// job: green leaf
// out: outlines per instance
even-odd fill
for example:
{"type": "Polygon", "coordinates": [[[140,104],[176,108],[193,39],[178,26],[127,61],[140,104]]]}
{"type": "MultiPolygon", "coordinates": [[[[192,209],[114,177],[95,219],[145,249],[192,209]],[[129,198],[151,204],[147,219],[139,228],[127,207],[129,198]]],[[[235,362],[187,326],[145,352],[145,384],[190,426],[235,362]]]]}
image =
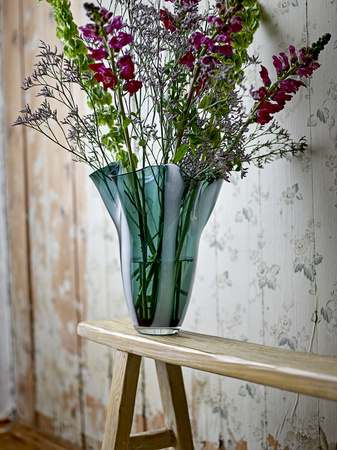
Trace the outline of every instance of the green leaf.
{"type": "Polygon", "coordinates": [[[139,146],[144,147],[146,146],[146,141],[144,139],[140,139],[138,142],[139,146]]]}
{"type": "Polygon", "coordinates": [[[56,37],[60,40],[62,40],[64,36],[63,30],[59,27],[57,27],[56,30],[56,37]]]}
{"type": "Polygon", "coordinates": [[[189,141],[190,141],[191,145],[196,146],[202,144],[204,141],[202,137],[197,135],[191,134],[187,134],[186,137],[188,137],[189,141]]]}
{"type": "Polygon", "coordinates": [[[185,155],[188,148],[186,144],[183,144],[179,146],[175,153],[173,161],[175,163],[179,162],[184,156],[185,155]]]}
{"type": "Polygon", "coordinates": [[[198,108],[201,109],[205,109],[208,105],[209,107],[210,102],[209,97],[208,95],[205,95],[199,104],[198,108]]]}
{"type": "Polygon", "coordinates": [[[126,129],[131,122],[131,119],[129,118],[125,118],[123,121],[123,129],[126,129]]]}

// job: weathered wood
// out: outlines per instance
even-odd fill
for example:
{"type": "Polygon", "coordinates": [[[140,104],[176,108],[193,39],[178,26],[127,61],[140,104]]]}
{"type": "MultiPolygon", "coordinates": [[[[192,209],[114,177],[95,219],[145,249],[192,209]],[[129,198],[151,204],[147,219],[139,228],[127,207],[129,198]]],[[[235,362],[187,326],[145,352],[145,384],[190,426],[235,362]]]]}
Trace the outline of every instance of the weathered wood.
{"type": "MultiPolygon", "coordinates": [[[[37,425],[45,431],[53,433],[78,445],[81,443],[81,433],[78,360],[78,342],[74,332],[78,318],[78,310],[75,274],[75,251],[73,177],[73,165],[71,156],[51,143],[40,133],[30,129],[27,133],[27,196],[29,216],[29,225],[31,292],[33,310],[35,381],[37,425]]],[[[45,1],[38,5],[34,0],[22,1],[22,29],[24,37],[22,56],[26,76],[30,74],[37,60],[36,56],[39,52],[40,38],[52,46],[57,42],[55,35],[55,25],[50,6],[45,1]]],[[[29,103],[33,111],[42,101],[41,97],[34,97],[38,93],[32,89],[25,92],[25,103],[29,103]]],[[[58,118],[62,118],[64,110],[58,107],[58,118]]],[[[51,100],[51,108],[55,106],[51,100]]]]}
{"type": "Polygon", "coordinates": [[[166,426],[172,428],[177,438],[177,444],[175,448],[181,450],[193,450],[194,448],[190,421],[181,367],[178,365],[167,364],[156,360],[156,366],[165,419],[166,426]]]}
{"type": "Polygon", "coordinates": [[[136,392],[139,374],[141,359],[139,356],[129,353],[117,351],[114,363],[113,377],[111,386],[105,432],[102,445],[102,450],[129,450],[129,440],[132,424],[136,392]]]}
{"type": "Polygon", "coordinates": [[[337,358],[297,352],[223,338],[184,331],[180,331],[177,336],[148,336],[139,334],[132,326],[128,318],[118,320],[105,320],[94,322],[83,322],[78,325],[78,332],[81,336],[99,343],[127,352],[133,353],[167,363],[180,365],[217,374],[249,381],[304,394],[337,400],[337,358]]]}
{"type": "Polygon", "coordinates": [[[176,437],[174,431],[171,429],[167,428],[165,429],[151,430],[146,432],[134,434],[130,436],[130,450],[154,450],[161,449],[169,447],[174,447],[176,444],[176,437]]]}
{"type": "Polygon", "coordinates": [[[30,252],[27,216],[28,212],[27,197],[27,173],[26,160],[27,156],[26,139],[25,129],[11,126],[24,102],[24,98],[20,88],[24,71],[22,56],[23,42],[22,21],[23,17],[22,4],[19,0],[1,1],[1,28],[3,69],[2,76],[4,100],[5,150],[6,157],[9,241],[10,267],[10,291],[11,299],[14,354],[15,391],[17,412],[20,420],[30,424],[35,423],[34,362],[33,358],[34,346],[32,328],[32,315],[31,292],[29,260],[30,252]]]}

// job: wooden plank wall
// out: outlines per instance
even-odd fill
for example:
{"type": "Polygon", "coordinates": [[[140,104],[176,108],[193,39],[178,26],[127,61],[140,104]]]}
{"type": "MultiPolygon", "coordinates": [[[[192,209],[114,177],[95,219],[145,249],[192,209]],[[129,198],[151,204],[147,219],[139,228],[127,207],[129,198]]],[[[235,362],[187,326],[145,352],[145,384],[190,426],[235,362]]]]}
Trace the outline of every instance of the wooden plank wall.
{"type": "MultiPolygon", "coordinates": [[[[114,354],[92,343],[82,341],[76,337],[76,322],[127,315],[121,284],[117,235],[85,168],[72,163],[71,158],[34,133],[11,125],[23,105],[35,101],[31,94],[19,90],[20,83],[32,70],[40,38],[54,44],[54,25],[49,7],[44,1],[38,6],[34,0],[1,0],[7,185],[10,267],[10,290],[12,302],[16,405],[18,418],[84,448],[96,450],[102,437],[114,354]]],[[[298,137],[307,135],[310,146],[309,153],[293,161],[279,161],[262,171],[251,169],[246,180],[234,176],[231,183],[224,186],[214,213],[203,235],[193,297],[184,328],[293,349],[336,355],[337,293],[336,261],[337,247],[336,221],[337,207],[336,104],[337,92],[336,41],[337,5],[335,1],[261,0],[265,15],[254,47],[272,73],[271,56],[287,48],[290,43],[301,46],[328,31],[333,34],[332,41],[321,59],[322,68],[281,117],[281,121],[298,137]]],[[[193,371],[185,370],[187,390],[196,448],[201,450],[275,448],[334,448],[337,441],[336,427],[337,407],[333,403],[193,371]]],[[[148,360],[143,366],[135,417],[134,430],[161,426],[163,421],[153,362],[148,360]]],[[[77,22],[83,22],[80,2],[72,2],[77,22]]],[[[251,71],[252,83],[260,83],[257,71],[251,71]]]]}
{"type": "MultiPolygon", "coordinates": [[[[5,165],[4,142],[5,142],[4,135],[3,108],[0,108],[0,340],[1,344],[0,349],[0,420],[7,417],[11,414],[14,407],[13,384],[11,373],[13,361],[12,354],[11,323],[9,296],[8,244],[7,231],[6,198],[5,165]]],[[[0,104],[3,104],[3,86],[0,80],[0,104]]],[[[0,56],[2,51],[2,46],[0,40],[0,56]]],[[[0,57],[0,74],[2,62],[0,57]]]]}

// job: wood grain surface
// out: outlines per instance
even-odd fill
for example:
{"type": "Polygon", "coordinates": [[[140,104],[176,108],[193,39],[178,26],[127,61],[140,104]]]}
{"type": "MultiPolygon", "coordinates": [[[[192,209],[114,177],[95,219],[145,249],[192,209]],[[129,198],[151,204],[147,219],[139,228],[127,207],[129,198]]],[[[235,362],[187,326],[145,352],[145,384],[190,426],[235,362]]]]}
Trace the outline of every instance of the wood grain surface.
{"type": "Polygon", "coordinates": [[[222,375],[241,379],[308,395],[337,400],[337,358],[290,351],[272,347],[213,336],[184,331],[180,331],[178,335],[161,337],[141,335],[134,329],[129,319],[83,322],[78,325],[78,334],[88,339],[117,349],[121,351],[148,357],[156,360],[222,375]]]}

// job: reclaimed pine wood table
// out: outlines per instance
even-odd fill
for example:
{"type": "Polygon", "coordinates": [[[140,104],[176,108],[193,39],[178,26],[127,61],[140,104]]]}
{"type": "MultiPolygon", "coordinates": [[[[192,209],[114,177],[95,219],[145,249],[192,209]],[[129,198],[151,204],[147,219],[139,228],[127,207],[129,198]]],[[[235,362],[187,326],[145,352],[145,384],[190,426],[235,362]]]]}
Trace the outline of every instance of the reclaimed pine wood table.
{"type": "Polygon", "coordinates": [[[102,446],[103,450],[152,450],[170,447],[182,450],[194,450],[192,434],[181,366],[257,383],[286,390],[337,401],[337,358],[298,352],[224,338],[185,331],[169,336],[153,336],[139,334],[133,327],[129,319],[91,321],[78,323],[78,334],[87,339],[116,349],[112,381],[104,436],[102,446]],[[140,365],[142,357],[147,357],[155,360],[165,419],[166,428],[130,435],[131,430],[140,365]]]}

